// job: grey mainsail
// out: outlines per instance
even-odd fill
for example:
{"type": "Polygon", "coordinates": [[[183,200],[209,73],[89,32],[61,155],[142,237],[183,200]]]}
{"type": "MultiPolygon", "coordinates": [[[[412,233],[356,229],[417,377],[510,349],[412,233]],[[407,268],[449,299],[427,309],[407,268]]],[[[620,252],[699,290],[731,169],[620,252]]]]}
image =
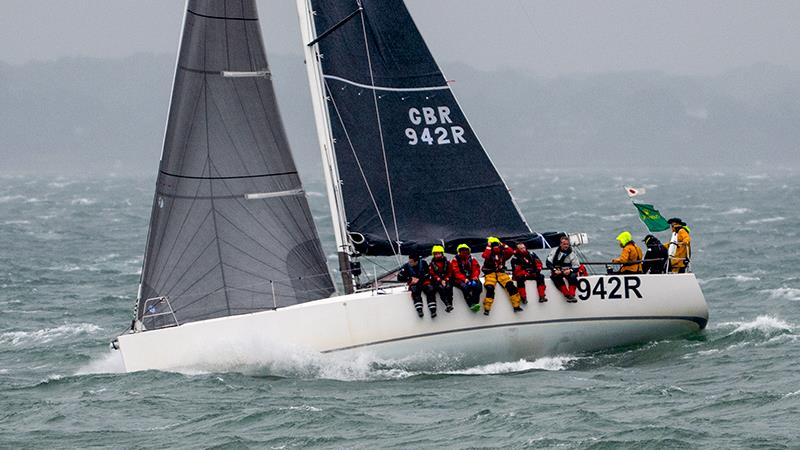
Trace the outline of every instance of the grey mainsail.
{"type": "Polygon", "coordinates": [[[347,231],[355,248],[365,255],[391,255],[399,253],[428,252],[433,245],[442,243],[452,253],[461,242],[480,249],[488,235],[495,235],[510,240],[527,242],[530,247],[547,247],[557,233],[543,235],[532,232],[513,200],[507,187],[478,139],[402,0],[307,0],[314,29],[312,45],[321,71],[321,82],[341,187],[341,194],[347,231]]]}
{"type": "Polygon", "coordinates": [[[254,0],[188,0],[167,127],[152,212],[136,314],[146,329],[224,316],[249,313],[327,297],[335,291],[305,195],[288,144],[278,109],[264,49],[254,0]]]}

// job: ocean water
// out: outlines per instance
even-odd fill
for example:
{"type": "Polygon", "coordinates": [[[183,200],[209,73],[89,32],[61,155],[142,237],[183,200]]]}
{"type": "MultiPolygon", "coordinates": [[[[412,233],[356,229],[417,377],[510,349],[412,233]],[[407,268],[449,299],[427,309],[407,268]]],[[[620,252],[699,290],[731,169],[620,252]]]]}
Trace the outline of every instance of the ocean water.
{"type": "MultiPolygon", "coordinates": [[[[693,265],[712,312],[707,330],[696,335],[591,353],[506,362],[464,369],[442,365],[413,371],[364,356],[352,361],[317,355],[286,355],[285,359],[219,373],[199,367],[188,373],[146,372],[124,375],[118,358],[107,343],[130,324],[154,183],[151,177],[44,178],[0,177],[0,448],[294,448],[301,447],[332,448],[800,448],[800,235],[800,186],[797,171],[750,169],[750,173],[675,170],[668,173],[644,172],[625,179],[610,171],[547,171],[506,177],[531,225],[540,230],[586,231],[592,242],[584,249],[588,257],[599,261],[616,255],[613,236],[628,228],[640,239],[645,233],[620,186],[629,183],[649,189],[643,199],[656,204],[666,216],[680,216],[691,225],[695,242],[693,265]]],[[[306,183],[327,250],[332,251],[329,217],[320,182],[306,183]]]]}

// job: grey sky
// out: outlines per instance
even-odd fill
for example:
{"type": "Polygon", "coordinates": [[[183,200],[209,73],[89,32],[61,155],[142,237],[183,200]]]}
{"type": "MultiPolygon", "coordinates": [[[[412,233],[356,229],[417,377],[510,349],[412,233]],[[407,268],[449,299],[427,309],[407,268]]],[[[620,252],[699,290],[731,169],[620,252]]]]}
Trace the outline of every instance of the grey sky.
{"type": "MultiPolygon", "coordinates": [[[[516,68],[547,76],[580,72],[602,72],[622,70],[656,70],[681,74],[715,74],[734,67],[766,62],[800,69],[800,26],[800,1],[668,1],[618,0],[598,2],[506,0],[406,0],[413,15],[437,58],[446,62],[462,62],[481,69],[516,68]]],[[[0,17],[0,60],[17,64],[32,60],[48,60],[66,56],[123,57],[138,52],[175,53],[184,3],[179,0],[3,0],[3,13],[0,17]]],[[[269,52],[299,55],[299,35],[293,0],[260,0],[259,5],[269,52]]]]}

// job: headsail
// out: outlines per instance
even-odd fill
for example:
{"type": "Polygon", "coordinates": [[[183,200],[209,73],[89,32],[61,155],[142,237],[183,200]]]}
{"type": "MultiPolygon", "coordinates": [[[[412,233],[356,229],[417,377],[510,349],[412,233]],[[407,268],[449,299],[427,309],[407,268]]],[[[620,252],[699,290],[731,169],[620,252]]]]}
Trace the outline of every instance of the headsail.
{"type": "Polygon", "coordinates": [[[310,44],[317,45],[344,206],[348,231],[356,248],[369,255],[391,255],[397,252],[427,251],[433,245],[443,241],[450,252],[461,242],[482,245],[489,234],[526,242],[534,246],[547,245],[541,235],[532,232],[516,206],[505,184],[481,145],[412,19],[402,0],[310,0],[316,37],[310,44]]]}
{"type": "Polygon", "coordinates": [[[259,311],[326,297],[333,293],[333,286],[312,217],[289,147],[277,106],[264,49],[254,0],[189,0],[185,20],[145,256],[137,313],[146,328],[259,311]],[[163,296],[167,301],[148,301],[163,296]]]}

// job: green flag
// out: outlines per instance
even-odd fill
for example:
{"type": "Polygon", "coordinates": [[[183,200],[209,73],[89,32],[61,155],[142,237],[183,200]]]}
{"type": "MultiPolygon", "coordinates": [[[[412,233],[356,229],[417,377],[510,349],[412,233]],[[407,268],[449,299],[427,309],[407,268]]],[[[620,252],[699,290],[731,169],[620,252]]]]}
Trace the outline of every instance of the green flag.
{"type": "Polygon", "coordinates": [[[670,228],[670,226],[660,212],[651,205],[649,204],[643,204],[632,202],[639,212],[640,220],[643,222],[650,232],[655,232],[664,231],[670,228]]]}

